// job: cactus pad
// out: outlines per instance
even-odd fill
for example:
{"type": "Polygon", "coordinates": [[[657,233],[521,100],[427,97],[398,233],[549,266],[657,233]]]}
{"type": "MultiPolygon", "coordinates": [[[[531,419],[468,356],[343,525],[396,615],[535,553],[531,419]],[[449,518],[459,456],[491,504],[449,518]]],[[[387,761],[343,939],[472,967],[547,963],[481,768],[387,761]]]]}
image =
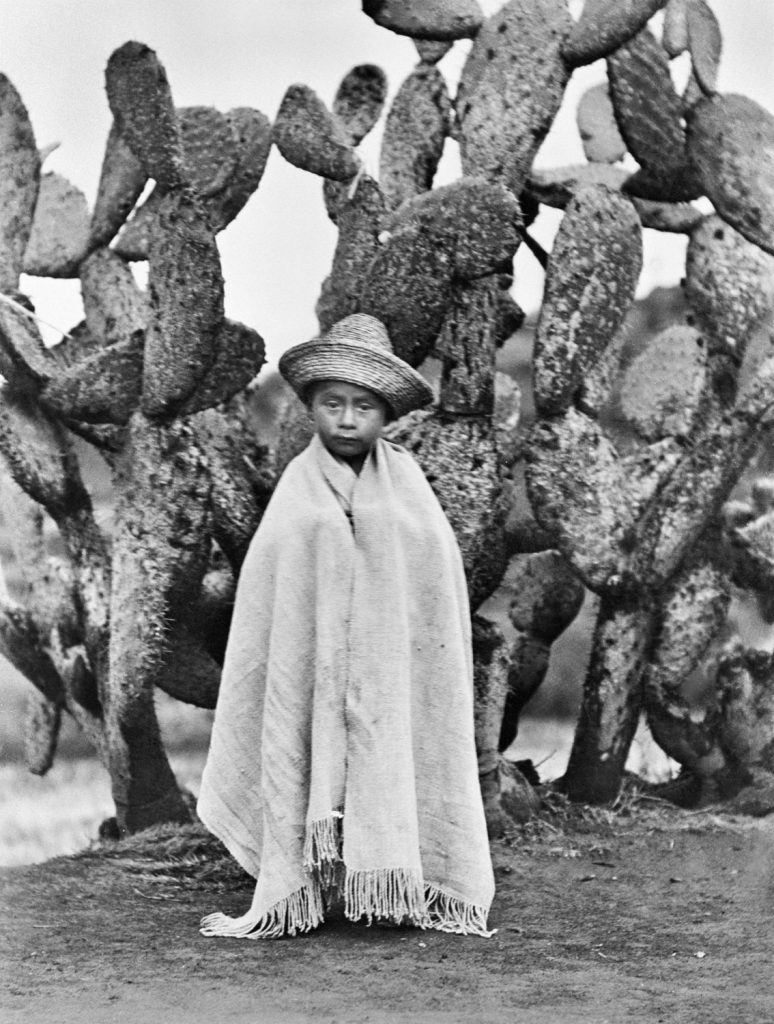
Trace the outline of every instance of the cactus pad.
{"type": "Polygon", "coordinates": [[[53,363],[57,368],[66,369],[81,359],[93,354],[99,342],[92,337],[84,320],[71,328],[68,334],[47,350],[53,363]]]}
{"type": "Polygon", "coordinates": [[[739,368],[737,383],[737,395],[742,398],[757,386],[758,377],[765,372],[767,366],[771,369],[774,352],[774,318],[765,316],[752,331],[745,346],[742,364],[739,368]]]}
{"type": "Polygon", "coordinates": [[[90,245],[90,218],[85,195],[65,178],[53,172],[42,175],[29,241],[24,258],[23,272],[33,275],[60,278],[77,277],[79,264],[84,258],[90,245]]]}
{"type": "Polygon", "coordinates": [[[99,344],[108,346],[120,341],[126,341],[138,331],[144,331],[148,320],[147,298],[137,285],[130,269],[122,259],[109,249],[101,249],[92,254],[81,266],[81,289],[86,321],[91,338],[99,344]]]}
{"type": "Polygon", "coordinates": [[[548,131],[559,108],[570,71],[560,54],[561,45],[573,25],[563,0],[510,0],[501,10],[488,19],[474,42],[462,73],[456,104],[463,174],[502,180],[518,196],[536,152],[548,131]]]}
{"type": "Polygon", "coordinates": [[[153,178],[164,191],[184,183],[181,139],[177,116],[165,70],[153,50],[140,42],[127,42],[111,54],[106,70],[106,88],[110,107],[121,134],[142,164],[148,177],[153,178]]]}
{"type": "Polygon", "coordinates": [[[496,307],[499,285],[493,277],[486,277],[464,288],[457,285],[453,288],[452,303],[435,347],[435,353],[442,360],[440,407],[444,412],[462,415],[476,415],[491,416],[494,410],[494,375],[493,370],[497,340],[497,324],[496,307]]]}
{"type": "Polygon", "coordinates": [[[577,408],[593,418],[599,418],[609,406],[619,374],[622,354],[624,350],[627,336],[624,324],[613,336],[597,360],[593,362],[584,374],[575,400],[577,408]]]}
{"type": "Polygon", "coordinates": [[[577,122],[586,158],[589,162],[616,163],[626,155],[626,145],[621,137],[616,121],[608,85],[603,82],[587,90],[580,99],[577,110],[577,122]]]}
{"type": "Polygon", "coordinates": [[[142,261],[147,260],[151,242],[151,237],[155,227],[158,210],[164,195],[163,191],[157,187],[152,191],[143,204],[135,209],[133,215],[120,232],[113,246],[113,250],[123,259],[131,261],[142,261]]]}
{"type": "Polygon", "coordinates": [[[33,392],[40,385],[46,383],[54,369],[50,356],[43,342],[34,319],[21,310],[0,301],[0,372],[6,381],[5,388],[12,392],[33,392]]]}
{"type": "Polygon", "coordinates": [[[711,94],[715,91],[722,47],[722,37],[717,19],[709,6],[702,0],[687,0],[686,15],[689,47],[691,54],[692,68],[699,86],[704,93],[711,94]]]}
{"type": "Polygon", "coordinates": [[[634,524],[634,513],[627,492],[627,479],[615,449],[596,422],[571,407],[565,416],[539,422],[533,430],[525,452],[527,463],[527,488],[532,507],[539,522],[555,540],[559,549],[587,585],[596,592],[617,586],[625,561],[626,538],[634,524]]]}
{"type": "MultiPolygon", "coordinates": [[[[532,199],[549,206],[564,209],[579,189],[592,185],[603,184],[614,190],[622,190],[633,177],[623,168],[606,164],[591,163],[548,169],[533,169],[527,183],[526,194],[532,199]]],[[[701,211],[688,202],[663,202],[629,194],[628,196],[640,217],[642,226],[661,231],[680,233],[689,233],[703,217],[701,211]]]]}
{"type": "Polygon", "coordinates": [[[674,325],[661,332],[650,341],[646,349],[629,365],[620,393],[620,406],[624,415],[644,438],[651,441],[670,436],[684,439],[689,436],[696,421],[704,396],[707,373],[707,347],[698,331],[690,326],[674,325]]]}
{"type": "Polygon", "coordinates": [[[685,117],[696,104],[705,94],[698,83],[695,73],[692,69],[681,96],[681,104],[685,117]]]}
{"type": "Polygon", "coordinates": [[[686,51],[689,46],[686,8],[688,0],[668,0],[664,10],[664,18],[661,44],[669,57],[674,58],[686,51]]]}
{"type": "Polygon", "coordinates": [[[60,729],[62,713],[62,705],[60,701],[52,701],[37,691],[33,691],[28,695],[24,723],[24,758],[27,769],[33,774],[43,777],[53,765],[60,729]]]}
{"type": "Polygon", "coordinates": [[[702,219],[691,235],[686,256],[685,295],[702,328],[721,348],[741,355],[754,328],[766,317],[770,317],[774,306],[774,257],[757,247],[715,214],[702,219]]]}
{"type": "Polygon", "coordinates": [[[323,199],[327,215],[333,224],[338,224],[338,215],[341,207],[348,197],[350,189],[350,184],[345,183],[326,178],[323,183],[323,199]]]}
{"type": "Polygon", "coordinates": [[[580,18],[567,39],[562,49],[562,55],[571,67],[586,65],[610,54],[640,32],[654,14],[666,5],[666,0],[585,0],[580,18]]]}
{"type": "Polygon", "coordinates": [[[682,123],[682,104],[673,87],[666,54],[662,46],[647,29],[608,57],[607,64],[612,100],[620,131],[631,153],[640,165],[642,172],[630,192],[651,199],[680,200],[694,199],[700,194],[687,159],[685,133],[682,123]]]}
{"type": "Polygon", "coordinates": [[[543,305],[536,333],[534,363],[535,398],[538,409],[548,414],[564,411],[570,406],[586,373],[596,362],[619,328],[632,302],[641,266],[641,232],[637,214],[629,200],[601,185],[581,189],[568,206],[557,235],[548,268],[543,305]]]}
{"type": "Polygon", "coordinates": [[[774,512],[768,511],[734,530],[732,534],[732,540],[734,555],[734,574],[736,583],[751,589],[761,590],[769,594],[774,590],[774,512]]]}
{"type": "MultiPolygon", "coordinates": [[[[271,123],[260,111],[250,108],[236,108],[223,115],[208,108],[195,108],[216,114],[220,129],[227,128],[229,134],[228,157],[222,167],[217,163],[217,153],[210,153],[206,159],[212,164],[209,182],[201,172],[199,179],[204,194],[203,203],[209,214],[211,225],[216,232],[222,230],[239,212],[258,186],[263,175],[271,146],[271,123]]],[[[156,187],[121,231],[114,247],[115,251],[125,259],[134,261],[147,259],[151,237],[164,190],[156,187]]],[[[197,137],[194,146],[189,146],[189,136],[183,135],[184,155],[187,167],[198,159],[196,147],[206,145],[205,140],[197,137]]]]}
{"type": "Polygon", "coordinates": [[[394,207],[431,188],[433,179],[442,154],[451,119],[451,104],[443,75],[435,67],[419,65],[406,79],[397,93],[387,117],[381,150],[379,178],[381,186],[394,207]]]}
{"type": "Polygon", "coordinates": [[[8,396],[0,405],[0,450],[15,482],[31,497],[55,516],[72,508],[74,496],[80,480],[62,429],[25,396],[8,396]]]}
{"type": "Polygon", "coordinates": [[[714,95],[700,100],[692,110],[688,119],[688,150],[704,190],[713,203],[718,214],[748,239],[769,253],[774,254],[774,116],[752,100],[740,95],[714,95]]]}
{"type": "Polygon", "coordinates": [[[254,330],[240,323],[226,320],[221,326],[215,340],[215,359],[200,385],[179,411],[184,415],[210,408],[225,402],[247,386],[258,373],[265,361],[265,347],[262,337],[254,330]]]}
{"type": "Polygon", "coordinates": [[[448,307],[452,279],[471,280],[494,272],[514,254],[519,243],[520,216],[518,203],[506,189],[477,179],[462,179],[457,182],[425,193],[401,207],[386,225],[390,235],[377,253],[368,271],[360,298],[360,311],[376,316],[387,325],[396,353],[415,366],[425,358],[438,335],[448,307]]]}
{"type": "Polygon", "coordinates": [[[379,118],[384,104],[387,92],[387,79],[382,69],[372,64],[357,65],[344,77],[337,90],[333,105],[333,112],[347,133],[351,146],[357,146],[374,126],[379,118]]]}
{"type": "Polygon", "coordinates": [[[410,36],[416,39],[451,41],[462,38],[475,36],[483,21],[483,13],[477,0],[422,0],[422,4],[410,0],[363,0],[363,12],[377,24],[398,34],[410,36]]]}
{"type": "Polygon", "coordinates": [[[366,174],[362,176],[352,197],[342,196],[337,215],[339,233],[330,276],[326,282],[316,310],[321,331],[326,331],[337,321],[357,310],[359,297],[368,269],[379,248],[378,239],[387,204],[378,184],[366,174]]]}
{"type": "Polygon", "coordinates": [[[513,257],[521,241],[522,218],[519,203],[507,188],[476,178],[466,177],[423,194],[406,203],[384,222],[388,231],[416,230],[433,239],[445,249],[445,259],[453,276],[467,281],[492,274],[513,257]]]}
{"type": "Polygon", "coordinates": [[[169,193],[162,201],[149,255],[151,316],[146,340],[143,397],[143,409],[150,416],[165,416],[190,396],[206,373],[214,358],[213,341],[223,319],[223,282],[217,245],[200,203],[193,195],[184,191],[169,193]]]}
{"type": "Polygon", "coordinates": [[[564,209],[578,191],[589,186],[604,185],[614,190],[619,190],[630,175],[622,168],[603,163],[588,163],[548,169],[532,169],[526,188],[531,197],[543,204],[557,208],[564,209]]]}
{"type": "Polygon", "coordinates": [[[0,74],[0,293],[16,293],[31,229],[39,185],[40,161],[27,111],[18,93],[6,76],[0,74]]]}
{"type": "Polygon", "coordinates": [[[632,196],[632,201],[639,215],[643,227],[664,232],[689,234],[703,219],[703,215],[700,210],[689,203],[672,203],[646,199],[632,196]]]}
{"type": "Polygon", "coordinates": [[[749,766],[759,765],[769,773],[774,772],[774,687],[771,682],[774,677],[774,655],[762,650],[746,649],[739,643],[724,652],[719,662],[717,681],[721,714],[720,741],[725,752],[734,762],[749,766]]]}
{"type": "Polygon", "coordinates": [[[203,199],[222,190],[236,169],[237,156],[234,135],[227,117],[211,107],[194,106],[177,109],[177,113],[185,170],[185,178],[203,199]]]}
{"type": "Polygon", "coordinates": [[[451,278],[446,254],[429,238],[415,229],[396,232],[380,247],[365,277],[357,310],[374,316],[386,325],[395,353],[413,366],[419,365],[428,354],[443,324],[451,294],[451,278]]]}
{"type": "Polygon", "coordinates": [[[311,89],[305,85],[297,84],[289,87],[284,96],[277,114],[273,129],[273,140],[285,159],[295,166],[312,173],[341,181],[350,180],[358,171],[359,161],[349,141],[348,132],[311,89]]]}
{"type": "Polygon", "coordinates": [[[545,639],[549,644],[575,619],[584,601],[584,587],[566,561],[558,552],[549,550],[525,555],[519,561],[518,588],[509,605],[509,617],[515,629],[545,639]]]}
{"type": "Polygon", "coordinates": [[[493,426],[489,418],[472,416],[447,419],[433,416],[420,419],[415,426],[408,422],[404,430],[391,436],[413,452],[445,511],[460,545],[466,572],[472,607],[476,608],[499,584],[507,563],[504,545],[504,515],[493,426]]]}
{"type": "Polygon", "coordinates": [[[235,166],[223,189],[208,200],[207,205],[215,230],[219,231],[234,219],[257,188],[262,178],[268,158],[272,142],[271,123],[261,111],[246,106],[230,110],[226,115],[236,147],[236,161],[235,166]]]}
{"type": "Polygon", "coordinates": [[[114,120],[108,136],[91,224],[90,247],[95,248],[109,243],[133,209],[145,186],[147,175],[141,163],[124,140],[114,120]]]}
{"type": "Polygon", "coordinates": [[[724,622],[729,603],[728,583],[725,574],[709,563],[698,563],[688,567],[680,574],[666,595],[663,623],[655,653],[649,681],[651,685],[671,689],[673,693],[707,655],[709,647],[724,622]]]}
{"type": "Polygon", "coordinates": [[[499,348],[523,325],[525,318],[525,313],[512,296],[508,290],[501,288],[496,292],[495,305],[495,344],[499,348]]]}
{"type": "Polygon", "coordinates": [[[99,347],[90,355],[74,364],[51,381],[41,397],[42,403],[61,418],[96,424],[126,424],[139,405],[142,388],[144,336],[139,330],[133,337],[115,343],[105,348],[99,347]]]}
{"type": "MultiPolygon", "coordinates": [[[[225,410],[210,409],[191,418],[189,422],[194,431],[195,444],[202,450],[211,482],[211,504],[214,537],[237,574],[277,478],[268,466],[268,448],[259,444],[254,428],[247,419],[245,404],[240,396],[229,403],[225,410]]],[[[229,572],[226,579],[213,572],[204,580],[209,594],[213,589],[226,601],[233,597],[234,577],[229,572]]],[[[282,434],[279,444],[286,439],[282,434]]]]}

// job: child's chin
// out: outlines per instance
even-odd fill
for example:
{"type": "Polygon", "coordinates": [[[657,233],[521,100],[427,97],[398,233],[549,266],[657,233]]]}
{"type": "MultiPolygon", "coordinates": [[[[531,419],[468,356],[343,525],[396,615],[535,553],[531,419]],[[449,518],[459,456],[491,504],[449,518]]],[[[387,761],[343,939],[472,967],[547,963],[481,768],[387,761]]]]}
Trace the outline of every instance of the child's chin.
{"type": "Polygon", "coordinates": [[[352,441],[335,440],[330,447],[336,454],[347,455],[358,455],[362,454],[366,451],[366,447],[360,442],[353,439],[352,441]]]}

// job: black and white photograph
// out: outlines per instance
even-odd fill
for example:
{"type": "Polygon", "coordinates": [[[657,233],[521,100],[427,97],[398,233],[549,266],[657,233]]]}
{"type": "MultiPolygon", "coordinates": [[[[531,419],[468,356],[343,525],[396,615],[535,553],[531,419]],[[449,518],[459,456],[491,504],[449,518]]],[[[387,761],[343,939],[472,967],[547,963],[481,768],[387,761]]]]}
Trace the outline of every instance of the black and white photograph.
{"type": "Polygon", "coordinates": [[[774,1014],[774,0],[0,0],[0,1021],[20,1024],[773,1024],[774,1014]]]}

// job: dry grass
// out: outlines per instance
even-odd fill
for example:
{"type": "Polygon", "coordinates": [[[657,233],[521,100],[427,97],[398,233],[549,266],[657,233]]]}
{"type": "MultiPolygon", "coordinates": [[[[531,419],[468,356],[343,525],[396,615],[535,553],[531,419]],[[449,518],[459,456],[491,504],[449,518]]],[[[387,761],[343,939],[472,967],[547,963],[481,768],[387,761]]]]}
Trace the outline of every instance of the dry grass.
{"type": "Polygon", "coordinates": [[[628,776],[616,801],[610,806],[594,806],[571,803],[565,796],[546,785],[541,794],[542,802],[540,812],[526,823],[512,826],[504,837],[507,845],[518,847],[521,852],[529,855],[541,850],[553,856],[575,858],[589,854],[604,857],[608,851],[607,840],[611,844],[624,832],[631,836],[647,836],[659,833],[693,832],[704,834],[715,832],[743,834],[759,824],[748,817],[730,815],[720,808],[708,807],[700,810],[688,811],[646,792],[641,780],[628,776]]]}
{"type": "Polygon", "coordinates": [[[255,882],[240,867],[221,843],[198,822],[187,825],[159,825],[116,842],[95,842],[75,857],[82,861],[108,861],[115,867],[135,877],[139,883],[146,881],[163,882],[174,887],[183,884],[190,889],[192,883],[201,888],[216,891],[232,890],[243,886],[248,889],[255,882]]]}

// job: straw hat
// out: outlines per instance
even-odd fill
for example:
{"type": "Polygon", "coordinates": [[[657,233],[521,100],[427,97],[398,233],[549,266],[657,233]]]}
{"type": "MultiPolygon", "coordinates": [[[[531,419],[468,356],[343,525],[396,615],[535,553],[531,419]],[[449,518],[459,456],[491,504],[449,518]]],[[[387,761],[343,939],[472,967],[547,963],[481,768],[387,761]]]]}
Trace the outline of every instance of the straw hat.
{"type": "Polygon", "coordinates": [[[433,399],[432,389],[422,376],[404,361],[395,355],[385,325],[370,315],[357,313],[346,317],[335,324],[326,334],[295,346],[284,353],[279,362],[279,371],[304,401],[309,384],[324,380],[340,380],[372,390],[386,401],[396,417],[431,403],[433,399]]]}

